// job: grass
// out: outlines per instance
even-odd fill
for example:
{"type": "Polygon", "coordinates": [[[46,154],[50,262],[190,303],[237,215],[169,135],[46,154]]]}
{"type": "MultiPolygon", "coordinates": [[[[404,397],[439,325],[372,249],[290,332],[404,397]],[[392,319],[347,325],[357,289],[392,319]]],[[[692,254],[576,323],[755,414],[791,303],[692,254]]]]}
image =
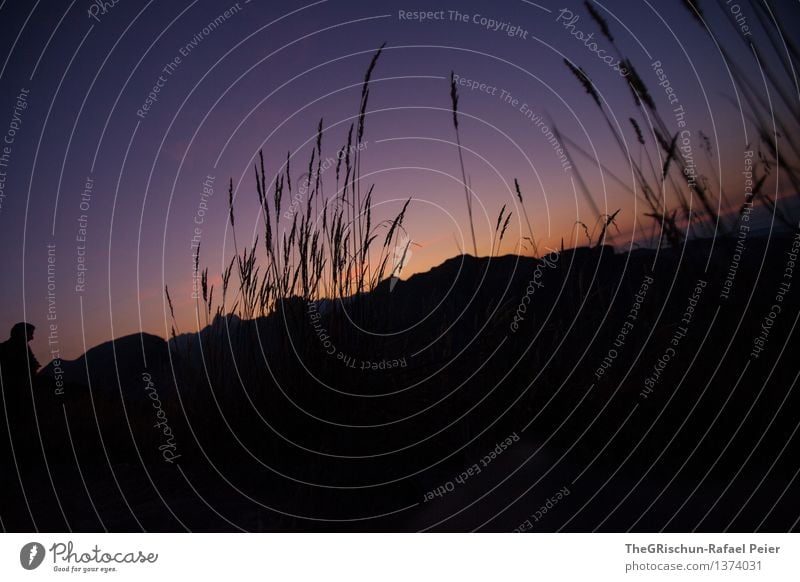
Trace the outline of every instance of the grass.
{"type": "MultiPolygon", "coordinates": [[[[672,134],[648,88],[629,58],[625,58],[611,31],[609,24],[592,4],[584,2],[590,17],[630,72],[623,80],[630,91],[637,109],[629,118],[639,149],[638,156],[632,154],[619,128],[615,126],[591,79],[581,68],[566,60],[565,64],[596,105],[607,125],[621,154],[629,161],[635,178],[635,187],[631,186],[603,167],[616,183],[645,203],[646,209],[643,216],[654,221],[660,233],[657,239],[666,240],[672,247],[682,244],[686,233],[707,236],[728,233],[733,226],[720,216],[729,210],[737,210],[736,205],[731,205],[722,184],[715,178],[713,183],[690,166],[677,150],[678,133],[672,134]],[[693,210],[692,197],[699,203],[699,209],[693,210]]],[[[764,79],[755,79],[746,73],[732,56],[729,47],[719,46],[739,92],[744,98],[744,114],[757,134],[758,161],[754,167],[754,186],[752,194],[738,209],[740,214],[748,201],[761,202],[785,227],[794,228],[798,218],[788,215],[765,190],[767,179],[778,180],[781,172],[796,191],[800,193],[800,174],[797,169],[800,152],[792,134],[800,119],[800,110],[788,93],[793,84],[794,72],[773,35],[764,34],[779,59],[765,58],[757,43],[752,46],[745,40],[746,51],[753,52],[764,72],[764,79]],[[778,99],[779,108],[774,106],[759,88],[760,80],[778,99]],[[775,61],[780,62],[780,68],[775,67],[775,61]],[[777,132],[772,129],[772,118],[777,132]]],[[[699,131],[700,143],[695,149],[704,152],[708,173],[714,177],[718,175],[710,140],[699,131]]],[[[683,1],[685,6],[705,32],[715,35],[703,15],[700,1],[683,1]]],[[[766,30],[774,15],[762,3],[751,3],[762,25],[766,30]]],[[[594,164],[595,159],[569,138],[564,142],[594,164]]],[[[787,40],[787,49],[795,59],[798,53],[791,41],[787,40]]],[[[731,16],[725,10],[730,25],[737,28],[731,16]]],[[[581,184],[580,172],[576,170],[581,184]]]]}
{"type": "Polygon", "coordinates": [[[374,184],[367,188],[362,182],[360,172],[371,77],[384,46],[377,50],[369,64],[362,86],[359,111],[356,123],[350,125],[346,142],[338,151],[335,192],[327,197],[324,191],[322,174],[324,123],[320,118],[315,143],[308,160],[308,186],[304,204],[300,203],[296,211],[287,205],[298,185],[291,182],[291,154],[268,183],[262,151],[253,167],[262,234],[240,250],[236,235],[235,198],[232,181],[229,186],[228,209],[229,222],[234,242],[234,256],[221,276],[222,292],[215,297],[215,287],[209,284],[207,267],[201,271],[201,297],[198,301],[198,311],[207,321],[214,316],[235,314],[243,319],[249,319],[270,313],[286,299],[299,298],[307,302],[324,298],[338,300],[372,291],[393,270],[390,262],[399,239],[405,232],[403,224],[411,198],[406,200],[400,212],[389,219],[375,220],[373,213],[374,184]]]}
{"type": "Polygon", "coordinates": [[[474,256],[477,257],[478,253],[474,227],[472,208],[472,197],[468,183],[464,165],[461,143],[458,119],[458,104],[459,98],[453,70],[451,71],[450,84],[451,107],[452,107],[454,129],[456,134],[457,148],[462,178],[462,184],[464,185],[466,202],[470,227],[474,256]]]}
{"type": "MultiPolygon", "coordinates": [[[[563,442],[579,442],[602,414],[621,427],[627,422],[641,375],[663,352],[663,343],[649,341],[649,326],[638,325],[612,371],[620,375],[620,398],[609,397],[611,382],[588,394],[586,372],[603,358],[631,304],[611,293],[625,277],[623,296],[633,295],[643,274],[650,273],[650,259],[590,253],[586,262],[565,256],[526,311],[527,325],[517,342],[502,342],[535,262],[529,259],[526,269],[509,269],[510,260],[464,261],[465,273],[450,277],[459,289],[439,306],[437,294],[450,294],[435,273],[408,283],[415,292],[398,292],[365,316],[371,325],[391,317],[399,329],[416,322],[418,313],[439,312],[403,337],[346,341],[344,319],[329,311],[322,325],[335,337],[338,347],[363,358],[379,358],[391,352],[405,354],[434,336],[443,338],[411,366],[381,376],[356,373],[322,353],[301,309],[301,320],[259,322],[259,316],[280,312],[291,317],[294,306],[326,299],[341,302],[376,291],[387,277],[396,274],[399,247],[402,265],[411,243],[403,226],[411,197],[393,217],[381,221],[373,216],[374,185],[362,185],[359,143],[363,143],[371,77],[383,47],[371,59],[363,82],[357,122],[350,126],[335,169],[335,190],[326,192],[321,167],[326,128],[320,119],[308,163],[308,187],[303,206],[285,216],[297,187],[291,177],[290,154],[268,182],[263,152],[259,152],[253,167],[260,234],[243,247],[236,234],[236,191],[228,184],[228,216],[235,251],[222,273],[221,291],[211,284],[207,268],[202,269],[197,313],[208,325],[175,368],[162,371],[176,386],[159,385],[160,394],[185,461],[180,478],[222,497],[229,491],[208,470],[212,459],[236,484],[245,484],[252,498],[301,514],[349,517],[386,511],[386,503],[412,502],[437,479],[428,474],[391,490],[366,488],[351,496],[344,486],[415,471],[458,449],[491,418],[498,437],[541,417],[530,433],[549,438],[553,433],[548,419],[572,418],[563,442]],[[418,384],[420,389],[398,393],[389,406],[377,398],[346,398],[317,381],[326,370],[339,388],[369,396],[418,384]],[[325,487],[304,488],[276,476],[282,473],[310,483],[330,484],[338,497],[326,497],[325,487]],[[381,431],[341,430],[343,426],[386,423],[381,431]],[[355,465],[331,454],[373,455],[355,465]],[[434,435],[428,446],[407,446],[418,435],[434,435]],[[409,448],[409,456],[373,454],[409,448]],[[602,268],[595,270],[594,255],[602,255],[602,268]],[[453,418],[452,430],[442,428],[442,420],[453,418]],[[310,422],[310,414],[332,422],[310,422]],[[514,282],[504,290],[510,272],[514,282]],[[394,424],[405,413],[409,421],[394,424]]],[[[85,403],[91,391],[66,407],[82,458],[112,459],[133,463],[158,458],[159,433],[153,429],[153,408],[147,400],[127,402],[121,388],[104,394],[91,409],[85,403]],[[96,443],[95,419],[102,418],[103,438],[96,443]]],[[[630,86],[640,111],[629,119],[641,151],[633,169],[652,218],[675,246],[681,243],[680,215],[689,208],[678,182],[682,162],[675,154],[675,140],[660,125],[645,86],[638,77],[630,86]]],[[[659,324],[658,309],[680,314],[697,275],[690,264],[681,266],[680,276],[659,277],[642,308],[640,320],[658,322],[654,334],[668,338],[673,331],[669,320],[659,324]]],[[[725,317],[704,350],[702,360],[744,359],[752,336],[732,327],[740,323],[725,317]],[[737,351],[728,353],[728,338],[739,337],[737,351]]],[[[687,423],[683,411],[696,400],[696,391],[682,390],[654,433],[656,451],[687,423]]],[[[619,212],[598,215],[594,224],[576,223],[592,246],[604,245],[619,212]]],[[[771,200],[761,194],[767,175],[790,171],[765,146],[759,158],[758,196],[769,206],[771,200]]],[[[725,365],[707,397],[713,402],[727,398],[740,373],[736,367],[725,365]]],[[[499,255],[512,215],[505,204],[497,215],[490,255],[499,255]]],[[[634,416],[619,440],[635,443],[652,428],[651,416],[634,416]]],[[[451,100],[475,254],[469,183],[461,155],[456,99],[451,78],[451,100]]],[[[514,186],[534,254],[539,253],[518,180],[514,186]]],[[[568,65],[605,116],[603,105],[585,73],[568,65]]],[[[454,460],[458,465],[485,452],[485,443],[478,441],[454,460]]],[[[65,460],[71,454],[49,421],[45,438],[63,447],[65,460]]],[[[764,312],[772,298],[761,294],[748,309],[754,313],[764,312]]],[[[713,210],[719,198],[705,185],[700,195],[713,210]]],[[[714,324],[705,310],[695,324],[697,332],[714,324]]],[[[176,337],[179,332],[168,286],[164,287],[176,337]]],[[[699,435],[708,428],[700,416],[687,425],[699,435]]],[[[283,526],[290,530],[318,527],[298,519],[283,526]]],[[[718,451],[702,452],[697,466],[714,462],[718,451]]],[[[66,491],[81,493],[86,486],[81,474],[66,491]]],[[[60,402],[49,414],[61,421],[65,410],[60,402]]],[[[613,463],[629,451],[609,449],[613,463]]],[[[176,527],[169,522],[158,522],[151,529],[176,527]]],[[[686,345],[684,364],[696,353],[686,345]]],[[[737,405],[750,406],[751,395],[747,394],[737,405]]],[[[661,414],[663,406],[639,408],[661,414]]],[[[720,421],[733,423],[736,415],[723,415],[720,421]]],[[[350,300],[348,310],[366,303],[350,300]]],[[[665,381],[660,393],[672,397],[665,381]]],[[[779,367],[775,377],[792,372],[779,367]]],[[[764,271],[781,276],[770,264],[764,271]]],[[[611,38],[609,26],[600,29],[611,38]]]]}
{"type": "MultiPolygon", "coordinates": [[[[329,195],[325,193],[322,167],[325,127],[322,118],[318,122],[315,141],[308,160],[305,202],[291,206],[297,184],[292,184],[291,152],[270,180],[267,176],[263,151],[259,153],[253,168],[261,234],[250,244],[241,247],[236,233],[236,193],[231,179],[228,190],[228,218],[234,245],[234,254],[221,274],[221,294],[209,281],[208,268],[199,269],[200,251],[195,256],[195,270],[200,273],[201,291],[196,308],[198,319],[208,325],[219,317],[233,315],[248,320],[271,313],[294,298],[306,303],[326,299],[336,302],[371,292],[385,279],[398,275],[411,243],[403,223],[412,198],[406,200],[398,213],[386,219],[376,221],[373,211],[375,184],[364,185],[361,176],[361,164],[372,75],[383,51],[384,44],[375,53],[368,64],[362,85],[357,121],[350,125],[345,142],[338,148],[335,172],[335,191],[329,195]]],[[[474,256],[478,254],[472,211],[472,197],[464,164],[458,118],[458,91],[451,73],[450,93],[459,160],[465,192],[474,256]]],[[[504,206],[498,219],[489,254],[498,253],[513,215],[504,206]]],[[[529,236],[523,237],[538,255],[534,234],[517,179],[514,187],[528,227],[529,236]]],[[[168,287],[164,287],[173,322],[172,337],[179,333],[168,287]]]]}

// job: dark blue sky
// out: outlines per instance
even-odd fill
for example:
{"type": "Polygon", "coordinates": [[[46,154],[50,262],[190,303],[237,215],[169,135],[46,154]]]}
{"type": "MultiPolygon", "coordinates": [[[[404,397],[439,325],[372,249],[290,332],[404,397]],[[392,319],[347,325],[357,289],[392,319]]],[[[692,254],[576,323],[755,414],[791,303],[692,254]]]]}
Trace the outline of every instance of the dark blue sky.
{"type": "MultiPolygon", "coordinates": [[[[575,172],[566,172],[532,117],[558,129],[632,186],[631,171],[594,102],[563,64],[564,57],[585,69],[620,127],[634,157],[642,154],[627,118],[638,113],[625,82],[571,31],[594,33],[598,49],[616,54],[581,2],[496,2],[238,2],[119,2],[104,13],[88,0],[74,2],[6,0],[0,3],[1,76],[0,131],[14,130],[4,177],[0,229],[5,267],[1,292],[0,332],[24,318],[40,327],[34,349],[46,361],[48,312],[54,313],[60,355],[72,358],[100,341],[143,330],[167,336],[163,287],[169,284],[184,332],[193,329],[191,239],[201,217],[202,261],[215,274],[230,255],[232,239],[226,235],[226,183],[234,178],[239,236],[248,239],[256,225],[256,199],[251,167],[254,155],[263,147],[270,175],[284,162],[287,151],[296,152],[294,175],[306,164],[320,116],[325,118],[325,153],[334,155],[357,111],[364,71],[376,47],[388,43],[372,79],[362,172],[375,186],[379,215],[391,216],[408,196],[415,197],[405,221],[416,246],[408,272],[425,270],[465,248],[467,220],[449,107],[448,77],[451,70],[479,88],[461,87],[462,135],[467,171],[477,196],[476,221],[480,255],[488,253],[495,219],[503,203],[515,210],[505,253],[527,232],[510,188],[518,177],[541,246],[574,237],[576,220],[592,224],[600,213],[620,209],[618,245],[624,247],[641,234],[633,230],[645,209],[620,185],[572,152],[593,199],[573,190],[575,172]],[[444,18],[418,22],[399,13],[425,11],[444,18]],[[562,8],[580,16],[571,29],[564,27],[562,8]],[[213,184],[214,195],[203,196],[203,183],[213,184]],[[48,256],[52,262],[48,291],[48,256]]],[[[680,2],[610,1],[593,5],[607,19],[619,50],[633,61],[668,124],[674,121],[651,64],[660,61],[695,133],[707,133],[722,164],[717,169],[738,205],[742,154],[747,140],[735,101],[736,94],[719,50],[680,2]]],[[[700,3],[721,45],[727,46],[738,65],[758,79],[754,59],[717,3],[700,3]]],[[[771,56],[768,41],[748,1],[740,3],[757,43],[771,56]]],[[[788,30],[797,30],[797,3],[781,3],[776,9],[788,30]]]]}

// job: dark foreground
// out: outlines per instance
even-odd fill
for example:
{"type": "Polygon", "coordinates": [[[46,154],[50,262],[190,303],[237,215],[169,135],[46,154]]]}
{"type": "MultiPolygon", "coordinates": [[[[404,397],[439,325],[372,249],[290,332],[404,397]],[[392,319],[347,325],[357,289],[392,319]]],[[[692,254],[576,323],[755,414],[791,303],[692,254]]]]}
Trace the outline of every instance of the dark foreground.
{"type": "Polygon", "coordinates": [[[455,531],[782,531],[799,529],[800,470],[797,332],[799,274],[790,269],[790,253],[798,238],[751,239],[731,278],[734,240],[709,242],[695,242],[682,249],[617,254],[602,248],[553,253],[542,261],[511,256],[493,259],[455,258],[432,270],[342,305],[288,301],[272,316],[252,321],[221,317],[201,333],[166,341],[153,336],[129,336],[90,350],[81,360],[63,363],[65,390],[58,394],[50,365],[29,385],[4,383],[1,520],[5,531],[239,531],[404,531],[425,529],[455,531]]]}

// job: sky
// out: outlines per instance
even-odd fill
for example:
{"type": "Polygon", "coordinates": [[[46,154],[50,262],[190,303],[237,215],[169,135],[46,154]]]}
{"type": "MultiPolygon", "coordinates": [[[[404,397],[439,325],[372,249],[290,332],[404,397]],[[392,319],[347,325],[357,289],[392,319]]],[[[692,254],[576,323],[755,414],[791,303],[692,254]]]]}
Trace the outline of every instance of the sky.
{"type": "MultiPolygon", "coordinates": [[[[729,5],[699,3],[716,37],[709,36],[681,2],[612,1],[591,3],[608,21],[617,49],[602,35],[581,2],[473,1],[460,2],[246,1],[116,2],[0,1],[0,130],[5,136],[0,148],[0,240],[5,266],[0,295],[0,335],[21,319],[38,326],[32,348],[43,363],[55,356],[72,359],[102,341],[142,331],[167,337],[171,323],[163,290],[169,284],[181,331],[197,330],[192,295],[192,237],[201,241],[201,262],[212,274],[221,272],[233,252],[227,209],[227,183],[234,181],[238,240],[249,241],[259,230],[253,163],[260,149],[271,177],[291,154],[293,177],[303,174],[322,117],[324,155],[334,156],[357,114],[364,72],[378,46],[387,43],[372,77],[362,159],[362,179],[375,186],[376,215],[390,217],[412,196],[405,223],[414,247],[402,276],[426,270],[472,247],[450,105],[450,71],[459,77],[460,139],[473,196],[478,255],[489,255],[497,215],[504,204],[514,213],[500,253],[527,252],[518,245],[528,231],[512,187],[518,179],[539,247],[584,244],[577,221],[593,226],[601,214],[618,211],[614,245],[629,249],[650,231],[642,202],[601,167],[633,188],[632,171],[596,103],[563,63],[565,58],[585,70],[632,157],[643,156],[628,118],[641,115],[621,74],[599,57],[621,53],[630,58],[673,131],[678,125],[655,69],[661,68],[684,111],[696,145],[700,130],[711,139],[714,171],[694,146],[701,172],[721,181],[736,206],[741,203],[743,152],[756,137],[735,106],[738,94],[717,44],[725,46],[738,66],[758,77],[752,53],[742,41],[729,5]],[[556,129],[575,144],[567,170],[542,128],[556,129]],[[583,158],[576,147],[596,158],[583,158]]],[[[770,48],[751,5],[737,5],[757,44],[770,48]]],[[[797,4],[776,7],[783,23],[797,22],[797,4]]],[[[332,170],[322,178],[332,184],[332,170]]]]}

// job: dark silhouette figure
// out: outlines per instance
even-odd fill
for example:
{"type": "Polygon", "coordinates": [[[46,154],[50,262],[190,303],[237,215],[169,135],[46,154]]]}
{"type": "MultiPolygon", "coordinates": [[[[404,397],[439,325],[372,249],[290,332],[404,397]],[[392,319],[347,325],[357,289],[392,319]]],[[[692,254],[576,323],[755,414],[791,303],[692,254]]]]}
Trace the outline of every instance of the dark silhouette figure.
{"type": "Polygon", "coordinates": [[[0,344],[0,369],[4,381],[11,385],[27,384],[32,376],[36,373],[41,366],[30,349],[28,342],[33,341],[35,326],[21,321],[13,326],[8,340],[0,344]]]}
{"type": "Polygon", "coordinates": [[[31,439],[32,411],[31,388],[36,380],[36,374],[40,366],[27,343],[33,339],[35,326],[21,321],[13,326],[8,340],[0,344],[0,375],[2,382],[2,398],[0,398],[0,466],[0,522],[4,531],[24,530],[31,527],[17,472],[22,469],[21,461],[30,456],[24,444],[31,439]],[[16,458],[12,452],[12,447],[16,453],[16,458]]]}
{"type": "Polygon", "coordinates": [[[2,386],[5,403],[8,410],[14,409],[18,400],[30,392],[31,385],[35,379],[35,375],[41,366],[30,349],[28,342],[34,338],[35,325],[21,322],[14,325],[11,330],[10,337],[7,341],[0,343],[0,374],[2,374],[2,386]]]}

